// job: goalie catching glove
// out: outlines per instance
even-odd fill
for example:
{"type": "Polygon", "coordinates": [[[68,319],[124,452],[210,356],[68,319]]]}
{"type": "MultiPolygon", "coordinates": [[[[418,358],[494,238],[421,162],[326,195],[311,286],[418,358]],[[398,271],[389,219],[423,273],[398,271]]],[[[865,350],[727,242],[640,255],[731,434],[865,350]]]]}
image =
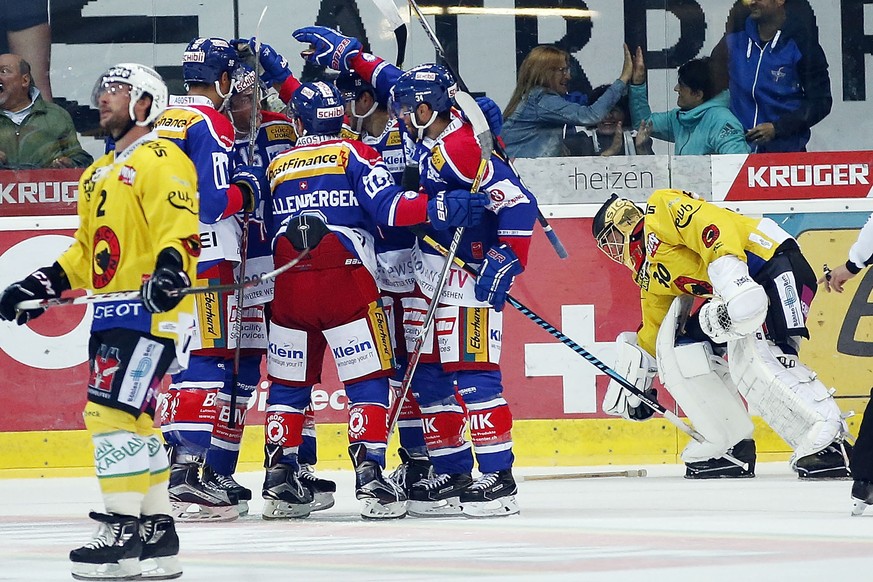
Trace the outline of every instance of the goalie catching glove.
{"type": "MultiPolygon", "coordinates": [[[[617,353],[614,370],[637,388],[653,401],[657,398],[657,390],[651,386],[657,370],[657,364],[654,358],[637,345],[636,333],[630,332],[622,332],[616,340],[617,353]]],[[[610,379],[602,405],[603,412],[609,415],[622,417],[629,420],[642,421],[651,417],[655,413],[652,408],[642,403],[640,399],[622,386],[618,381],[610,379]]]]}
{"type": "Polygon", "coordinates": [[[181,301],[183,297],[178,291],[191,286],[191,282],[183,267],[182,257],[175,249],[165,248],[158,256],[154,273],[141,287],[141,300],[147,311],[151,313],[157,313],[169,311],[176,307],[181,301]]]}
{"type": "Polygon", "coordinates": [[[708,268],[708,274],[713,286],[715,297],[700,308],[699,317],[702,330],[717,343],[721,343],[742,338],[757,331],[763,324],[767,314],[768,300],[765,289],[753,280],[749,274],[747,264],[735,256],[729,255],[713,261],[708,268]]]}
{"type": "Polygon", "coordinates": [[[58,263],[54,263],[53,265],[39,269],[22,280],[8,286],[0,296],[0,319],[8,321],[15,321],[18,325],[22,325],[33,319],[37,318],[45,312],[46,307],[18,311],[16,307],[21,301],[49,299],[59,297],[62,292],[71,288],[70,284],[65,273],[58,263]]]}
{"type": "Polygon", "coordinates": [[[480,269],[478,277],[475,283],[475,295],[477,300],[489,303],[498,312],[503,310],[506,300],[515,277],[524,271],[521,263],[509,245],[504,243],[490,248],[486,254],[485,259],[480,269]]]}

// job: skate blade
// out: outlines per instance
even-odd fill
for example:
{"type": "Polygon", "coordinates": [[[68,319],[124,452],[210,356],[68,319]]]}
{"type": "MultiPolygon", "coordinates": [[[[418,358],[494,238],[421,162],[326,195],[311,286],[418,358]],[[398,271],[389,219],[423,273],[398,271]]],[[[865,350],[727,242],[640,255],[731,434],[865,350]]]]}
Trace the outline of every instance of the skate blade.
{"type": "Polygon", "coordinates": [[[477,518],[501,517],[519,514],[520,508],[514,495],[484,502],[468,502],[462,504],[463,515],[467,517],[477,518]]]}
{"type": "Polygon", "coordinates": [[[132,580],[140,578],[141,572],[139,561],[136,557],[122,560],[117,563],[99,564],[76,562],[72,562],[71,574],[74,579],[81,580],[132,580]]]}
{"type": "Polygon", "coordinates": [[[238,514],[241,517],[249,514],[249,506],[247,501],[241,500],[236,506],[238,514]]]}
{"type": "Polygon", "coordinates": [[[240,514],[236,505],[222,506],[212,506],[196,504],[185,502],[171,501],[172,515],[176,520],[187,522],[196,522],[200,521],[215,522],[223,522],[237,520],[240,514]]]}
{"type": "Polygon", "coordinates": [[[408,505],[408,513],[410,516],[423,518],[434,517],[452,517],[461,516],[463,512],[458,497],[437,501],[419,501],[409,500],[408,505]]]}
{"type": "Polygon", "coordinates": [[[297,519],[301,519],[309,517],[311,511],[310,504],[294,504],[279,500],[265,499],[261,517],[266,520],[297,519]]]}
{"type": "Polygon", "coordinates": [[[140,562],[142,572],[141,579],[150,580],[167,580],[181,577],[182,573],[182,569],[177,556],[169,556],[158,558],[149,558],[140,562]]]}
{"type": "Polygon", "coordinates": [[[310,511],[314,512],[317,511],[322,511],[330,508],[335,505],[335,500],[333,494],[328,492],[323,493],[315,493],[313,497],[313,501],[310,505],[310,511]]]}
{"type": "Polygon", "coordinates": [[[381,503],[376,498],[365,498],[361,500],[361,516],[365,519],[397,519],[404,518],[407,513],[407,501],[399,501],[385,504],[381,503]]]}
{"type": "Polygon", "coordinates": [[[853,516],[861,516],[864,512],[868,505],[868,504],[861,500],[857,499],[853,499],[853,506],[851,514],[853,516]]]}

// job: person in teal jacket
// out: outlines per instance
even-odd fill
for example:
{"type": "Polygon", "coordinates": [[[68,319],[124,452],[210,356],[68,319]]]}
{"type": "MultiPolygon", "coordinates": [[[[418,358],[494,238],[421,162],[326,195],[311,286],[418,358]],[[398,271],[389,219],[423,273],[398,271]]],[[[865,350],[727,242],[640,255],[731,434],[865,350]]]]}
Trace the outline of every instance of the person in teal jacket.
{"type": "Polygon", "coordinates": [[[740,154],[748,154],[751,150],[745,139],[742,125],[729,108],[729,92],[716,93],[713,85],[709,57],[689,60],[678,69],[678,81],[674,89],[677,93],[677,108],[664,112],[653,113],[649,105],[646,81],[646,71],[641,48],[637,48],[634,58],[632,78],[629,92],[632,126],[637,128],[644,120],[650,128],[650,135],[654,138],[675,143],[675,155],[740,154]]]}

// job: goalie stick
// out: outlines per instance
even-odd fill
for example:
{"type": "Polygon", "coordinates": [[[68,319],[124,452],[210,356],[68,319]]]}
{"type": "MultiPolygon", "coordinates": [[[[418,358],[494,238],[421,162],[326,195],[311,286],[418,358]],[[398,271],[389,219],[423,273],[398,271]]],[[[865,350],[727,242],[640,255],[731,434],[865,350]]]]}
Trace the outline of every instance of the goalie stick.
{"type": "MultiPolygon", "coordinates": [[[[650,397],[596,357],[512,296],[507,294],[506,301],[523,314],[608,376],[617,382],[626,390],[635,396],[644,404],[660,414],[679,429],[697,442],[705,442],[705,437],[695,429],[684,422],[674,413],[666,408],[655,399],[650,397]]],[[[437,241],[419,229],[413,228],[413,232],[424,242],[442,254],[446,254],[445,248],[437,241]]],[[[458,257],[453,257],[453,262],[475,277],[478,273],[474,268],[458,257]]],[[[725,453],[721,457],[744,470],[748,470],[748,463],[743,462],[729,454],[725,453]]]]}
{"type": "MultiPolygon", "coordinates": [[[[74,297],[63,297],[47,299],[36,299],[19,302],[15,307],[17,311],[73,305],[84,305],[126,300],[137,300],[142,298],[139,290],[129,290],[74,297]]],[[[272,280],[293,267],[308,255],[309,249],[304,249],[299,255],[287,263],[262,275],[255,275],[251,280],[238,283],[177,289],[174,295],[178,296],[233,291],[240,289],[246,289],[256,286],[261,283],[272,280]]]]}
{"type": "MultiPolygon", "coordinates": [[[[414,12],[425,33],[443,64],[454,77],[460,89],[466,92],[470,91],[466,84],[449,61],[443,47],[419,6],[415,0],[407,0],[409,5],[414,12]]],[[[543,230],[558,256],[562,259],[568,258],[568,253],[551,226],[538,208],[537,219],[543,230]]],[[[503,147],[499,139],[493,139],[494,147],[498,154],[505,160],[516,177],[521,180],[520,176],[503,147]]],[[[390,2],[393,0],[385,0],[390,2]]]]}
{"type": "MultiPolygon", "coordinates": [[[[448,250],[443,249],[446,259],[420,330],[415,338],[412,350],[408,353],[407,366],[395,402],[396,408],[392,409],[388,427],[388,436],[389,440],[397,423],[410,387],[411,381],[421,357],[423,348],[435,319],[435,313],[464,232],[464,227],[457,227],[448,250]]],[[[480,149],[480,161],[475,178],[470,188],[471,193],[477,193],[491,156],[492,148],[492,136],[484,115],[474,99],[467,93],[458,90],[455,96],[456,101],[472,124],[475,137],[480,149]]]]}

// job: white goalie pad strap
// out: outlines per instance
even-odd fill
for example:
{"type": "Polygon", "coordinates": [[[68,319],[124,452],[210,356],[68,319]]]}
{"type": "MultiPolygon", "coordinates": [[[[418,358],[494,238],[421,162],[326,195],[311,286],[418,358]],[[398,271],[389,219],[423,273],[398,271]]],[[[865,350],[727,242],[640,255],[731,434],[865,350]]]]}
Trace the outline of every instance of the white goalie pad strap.
{"type": "MultiPolygon", "coordinates": [[[[636,334],[632,332],[623,332],[616,340],[617,357],[613,369],[641,391],[645,391],[650,387],[656,372],[656,360],[644,350],[636,345],[636,334]]],[[[640,399],[629,392],[614,380],[610,380],[602,405],[603,412],[607,414],[633,420],[630,415],[633,409],[641,405],[640,399]]]]}
{"type": "Polygon", "coordinates": [[[678,318],[687,302],[681,298],[676,298],[660,329],[657,340],[658,369],[661,381],[696,429],[704,438],[705,442],[692,441],[681,454],[683,462],[695,462],[720,457],[732,446],[744,439],[751,438],[754,426],[732,382],[724,380],[730,374],[722,359],[712,353],[710,346],[705,342],[675,345],[675,334],[678,327],[678,318]]]}
{"type": "Polygon", "coordinates": [[[775,432],[787,442],[795,452],[794,459],[816,453],[847,433],[847,428],[838,407],[831,394],[813,372],[795,360],[786,358],[779,348],[756,334],[728,343],[728,349],[731,375],[739,391],[775,432]],[[795,362],[794,368],[786,368],[779,361],[778,357],[795,362]]]}
{"type": "Polygon", "coordinates": [[[755,332],[764,322],[768,306],[768,299],[765,291],[762,286],[755,282],[749,274],[747,264],[735,256],[729,255],[715,260],[708,267],[708,275],[712,283],[715,294],[724,301],[730,321],[729,329],[733,334],[746,335],[755,332]]]}

